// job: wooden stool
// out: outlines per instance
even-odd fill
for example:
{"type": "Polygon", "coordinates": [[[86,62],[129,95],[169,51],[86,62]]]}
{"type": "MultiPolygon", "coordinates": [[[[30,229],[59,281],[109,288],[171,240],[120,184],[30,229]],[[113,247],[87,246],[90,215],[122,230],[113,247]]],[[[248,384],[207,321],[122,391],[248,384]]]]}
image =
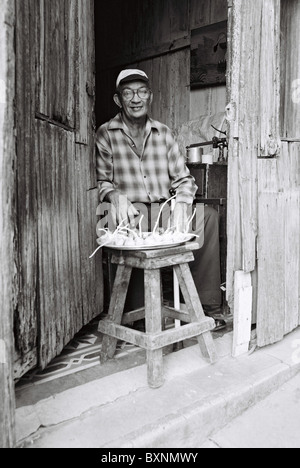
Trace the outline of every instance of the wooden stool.
{"type": "Polygon", "coordinates": [[[107,319],[100,321],[98,330],[104,334],[101,355],[101,363],[113,357],[116,350],[117,340],[125,341],[147,350],[148,383],[150,387],[157,388],[163,385],[164,378],[163,373],[163,348],[168,345],[176,343],[193,337],[197,337],[202,354],[212,362],[216,362],[217,358],[215,347],[210,331],[215,327],[214,320],[205,316],[190,270],[188,263],[194,260],[193,251],[199,249],[198,243],[190,243],[182,246],[154,250],[120,251],[110,249],[111,257],[111,262],[118,265],[111,298],[107,319]],[[174,266],[187,310],[185,311],[163,306],[161,276],[161,267],[174,266]],[[144,269],[145,297],[145,308],[123,314],[124,307],[131,275],[133,268],[144,269]],[[162,330],[162,321],[166,316],[186,323],[186,325],[165,331],[162,330]],[[143,318],[146,318],[146,333],[123,326],[143,318]]]}

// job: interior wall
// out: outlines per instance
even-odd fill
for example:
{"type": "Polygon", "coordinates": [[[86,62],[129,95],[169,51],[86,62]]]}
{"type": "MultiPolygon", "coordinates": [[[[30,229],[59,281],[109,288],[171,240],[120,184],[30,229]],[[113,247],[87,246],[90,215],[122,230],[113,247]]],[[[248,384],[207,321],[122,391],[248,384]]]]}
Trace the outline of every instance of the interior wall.
{"type": "MultiPolygon", "coordinates": [[[[226,86],[221,86],[211,87],[203,89],[190,90],[190,120],[196,119],[201,115],[212,115],[220,112],[224,112],[227,103],[226,86]]],[[[209,1],[203,0],[190,0],[190,30],[196,29],[201,27],[227,20],[228,18],[228,0],[213,0],[209,1]]]]}
{"type": "Polygon", "coordinates": [[[228,19],[228,0],[157,0],[153,2],[149,0],[140,1],[136,0],[113,0],[107,1],[95,0],[96,36],[96,64],[97,68],[96,83],[97,94],[96,113],[97,126],[110,119],[117,113],[117,109],[112,100],[116,77],[122,68],[139,67],[145,70],[150,77],[155,98],[152,110],[152,117],[163,122],[172,128],[176,128],[183,123],[203,115],[209,115],[224,111],[226,104],[226,86],[208,87],[204,89],[190,90],[190,58],[191,30],[197,28],[222,21],[228,19]],[[104,27],[96,27],[100,22],[104,27]]]}

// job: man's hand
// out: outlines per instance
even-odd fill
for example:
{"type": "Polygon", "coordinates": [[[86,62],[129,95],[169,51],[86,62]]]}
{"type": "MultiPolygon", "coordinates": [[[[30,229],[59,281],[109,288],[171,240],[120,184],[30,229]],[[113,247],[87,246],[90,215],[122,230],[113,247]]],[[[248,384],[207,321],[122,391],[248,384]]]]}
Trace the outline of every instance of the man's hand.
{"type": "Polygon", "coordinates": [[[171,224],[172,227],[175,227],[175,229],[181,232],[185,232],[187,228],[188,218],[188,204],[183,202],[176,202],[172,215],[171,224]]]}
{"type": "Polygon", "coordinates": [[[131,227],[135,227],[135,217],[139,215],[139,213],[134,207],[127,197],[116,190],[117,191],[112,191],[107,194],[106,199],[111,205],[111,214],[113,222],[116,227],[123,221],[124,226],[129,223],[131,227]]]}

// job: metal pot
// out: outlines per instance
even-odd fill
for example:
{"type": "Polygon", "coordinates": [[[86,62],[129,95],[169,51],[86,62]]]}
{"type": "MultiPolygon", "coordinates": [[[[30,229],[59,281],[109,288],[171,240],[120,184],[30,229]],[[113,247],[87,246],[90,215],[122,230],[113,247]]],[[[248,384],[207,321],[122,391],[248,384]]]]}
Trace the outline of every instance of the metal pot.
{"type": "Polygon", "coordinates": [[[187,159],[188,163],[200,163],[202,162],[203,148],[199,147],[196,147],[192,148],[187,148],[187,159]]]}

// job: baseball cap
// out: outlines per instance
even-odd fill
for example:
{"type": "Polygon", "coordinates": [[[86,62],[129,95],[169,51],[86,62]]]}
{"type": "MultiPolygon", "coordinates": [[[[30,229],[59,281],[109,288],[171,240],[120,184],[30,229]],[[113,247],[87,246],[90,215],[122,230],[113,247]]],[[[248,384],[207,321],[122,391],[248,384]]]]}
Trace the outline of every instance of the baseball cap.
{"type": "Polygon", "coordinates": [[[121,72],[118,77],[116,83],[116,88],[125,83],[127,83],[136,80],[143,81],[147,83],[149,83],[149,79],[147,75],[144,71],[137,69],[128,69],[121,71],[121,72]]]}

